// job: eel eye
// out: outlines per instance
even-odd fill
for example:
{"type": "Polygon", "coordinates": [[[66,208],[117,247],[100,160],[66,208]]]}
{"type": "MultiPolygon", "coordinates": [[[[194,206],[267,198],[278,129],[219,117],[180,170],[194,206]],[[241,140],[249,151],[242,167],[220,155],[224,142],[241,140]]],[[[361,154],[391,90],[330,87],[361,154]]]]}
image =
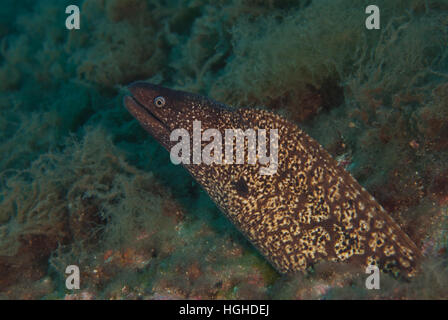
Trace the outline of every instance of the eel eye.
{"type": "Polygon", "coordinates": [[[162,107],[164,106],[166,102],[164,97],[163,96],[159,96],[154,99],[154,104],[158,107],[162,107]]]}

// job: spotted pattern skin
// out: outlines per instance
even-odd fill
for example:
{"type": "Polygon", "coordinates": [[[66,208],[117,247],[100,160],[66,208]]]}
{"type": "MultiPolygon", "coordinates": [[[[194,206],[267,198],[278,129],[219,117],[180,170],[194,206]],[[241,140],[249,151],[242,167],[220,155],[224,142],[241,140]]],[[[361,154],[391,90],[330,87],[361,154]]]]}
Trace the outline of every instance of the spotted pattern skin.
{"type": "MultiPolygon", "coordinates": [[[[125,105],[143,127],[168,150],[176,143],[168,141],[170,132],[177,128],[187,128],[192,138],[192,124],[194,120],[201,120],[202,129],[217,128],[224,138],[224,129],[277,129],[279,137],[278,166],[277,172],[271,176],[259,174],[260,164],[192,164],[184,166],[205,190],[222,211],[280,273],[293,273],[307,268],[320,261],[349,262],[360,266],[375,265],[387,272],[408,278],[416,275],[420,252],[412,241],[388,215],[378,202],[313,139],[294,124],[279,116],[265,110],[245,109],[231,109],[208,98],[189,93],[173,90],[142,82],[137,82],[128,86],[132,96],[125,97],[125,105]],[[167,103],[162,108],[154,106],[153,100],[162,95],[167,103]]],[[[210,142],[203,142],[203,147],[210,142]]]]}

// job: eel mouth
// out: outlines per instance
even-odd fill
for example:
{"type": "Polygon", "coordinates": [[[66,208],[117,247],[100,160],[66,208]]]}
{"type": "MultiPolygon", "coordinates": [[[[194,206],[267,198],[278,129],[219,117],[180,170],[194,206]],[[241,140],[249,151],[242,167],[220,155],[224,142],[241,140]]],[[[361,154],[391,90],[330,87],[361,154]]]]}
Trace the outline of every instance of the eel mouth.
{"type": "Polygon", "coordinates": [[[127,109],[139,122],[142,126],[158,140],[163,140],[164,137],[169,136],[170,131],[168,125],[143,104],[135,97],[131,95],[126,95],[123,100],[124,104],[127,109]]]}
{"type": "Polygon", "coordinates": [[[128,95],[124,97],[124,104],[126,108],[142,125],[145,124],[156,127],[161,128],[169,129],[163,120],[162,120],[154,113],[142,103],[138,99],[132,95],[128,95]]]}

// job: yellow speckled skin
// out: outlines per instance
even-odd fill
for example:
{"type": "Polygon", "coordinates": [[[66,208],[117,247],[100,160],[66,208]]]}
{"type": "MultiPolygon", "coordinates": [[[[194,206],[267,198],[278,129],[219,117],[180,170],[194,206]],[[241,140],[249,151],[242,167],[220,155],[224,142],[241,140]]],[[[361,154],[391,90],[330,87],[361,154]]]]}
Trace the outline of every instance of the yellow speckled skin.
{"type": "Polygon", "coordinates": [[[385,270],[411,278],[415,274],[420,253],[416,246],[367,191],[348,173],[316,142],[294,124],[272,113],[263,110],[245,109],[234,110],[203,97],[137,81],[129,87],[133,97],[125,97],[125,106],[139,121],[168,151],[174,143],[169,141],[169,133],[176,128],[185,128],[192,134],[192,120],[201,120],[203,130],[214,128],[219,129],[224,137],[224,129],[278,129],[279,138],[278,171],[273,175],[260,175],[259,164],[224,165],[214,164],[185,165],[188,171],[198,181],[224,213],[280,273],[290,273],[303,270],[321,260],[352,262],[363,267],[374,264],[385,270]],[[161,108],[155,106],[153,100],[162,95],[167,103],[161,108]]]}

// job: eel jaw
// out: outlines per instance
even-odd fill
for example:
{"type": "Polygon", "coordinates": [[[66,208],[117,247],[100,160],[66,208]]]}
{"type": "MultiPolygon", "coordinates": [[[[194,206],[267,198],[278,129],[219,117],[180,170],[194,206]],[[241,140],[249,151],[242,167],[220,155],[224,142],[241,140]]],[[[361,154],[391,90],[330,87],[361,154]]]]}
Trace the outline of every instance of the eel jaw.
{"type": "Polygon", "coordinates": [[[139,122],[142,127],[148,132],[160,143],[166,148],[169,148],[169,140],[170,132],[169,127],[165,124],[157,117],[147,108],[142,104],[133,96],[128,95],[123,98],[123,101],[126,108],[139,122]]]}

